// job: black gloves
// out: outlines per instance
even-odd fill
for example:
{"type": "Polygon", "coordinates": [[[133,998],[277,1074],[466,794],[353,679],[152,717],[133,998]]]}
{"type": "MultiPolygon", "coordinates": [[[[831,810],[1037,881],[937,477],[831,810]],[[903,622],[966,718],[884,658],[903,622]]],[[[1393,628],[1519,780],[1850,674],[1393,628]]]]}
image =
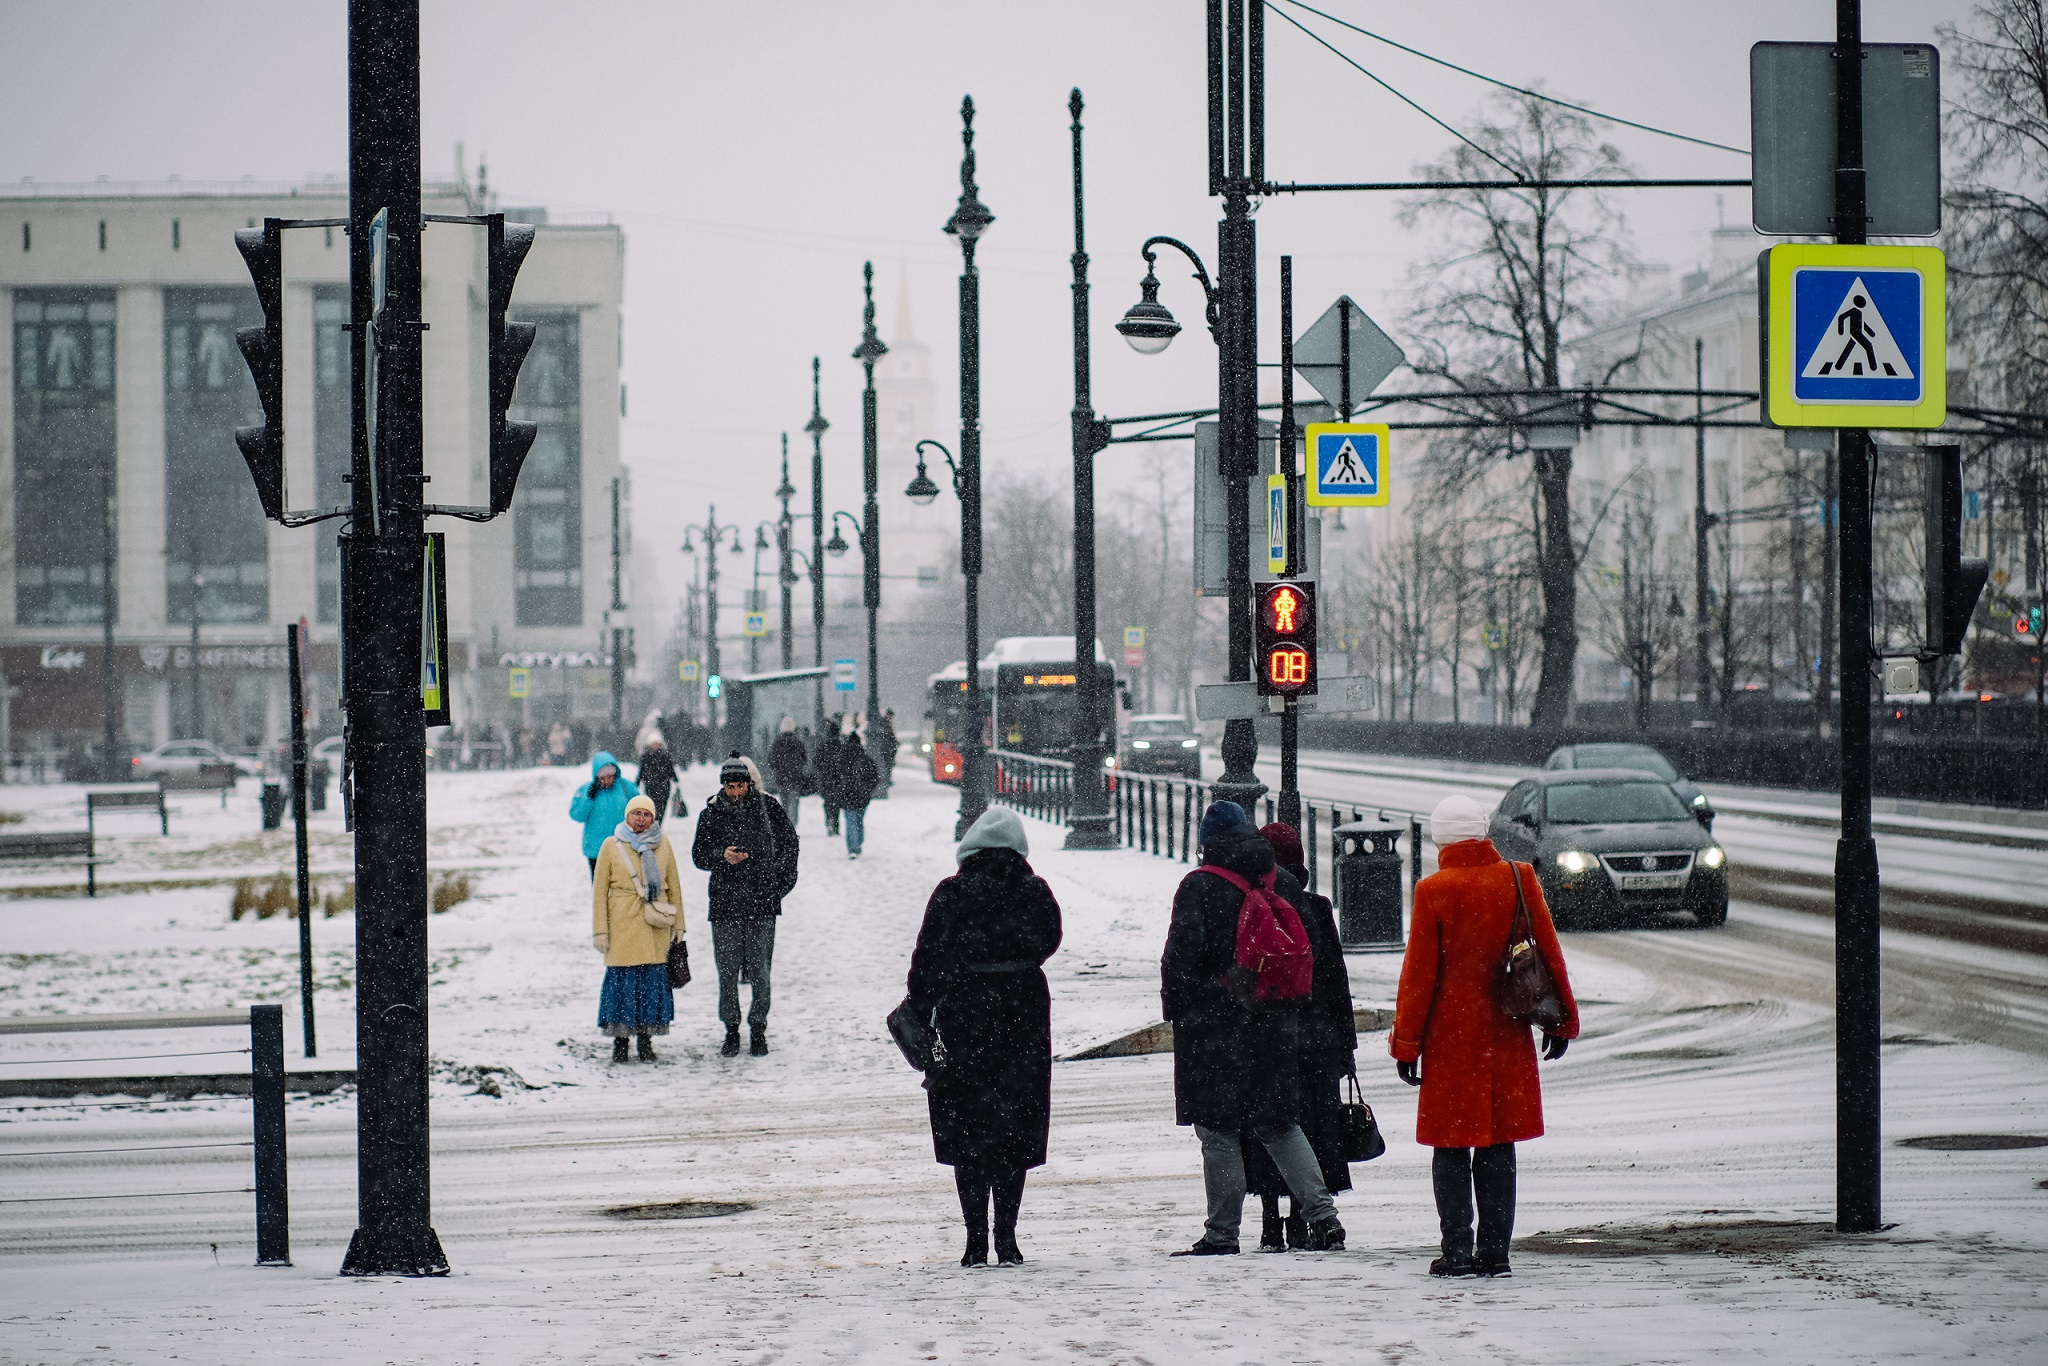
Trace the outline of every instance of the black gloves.
{"type": "Polygon", "coordinates": [[[1564,1056],[1570,1041],[1559,1035],[1543,1034],[1542,1056],[1545,1061],[1554,1061],[1564,1056]]]}
{"type": "Polygon", "coordinates": [[[599,780],[593,779],[587,791],[587,796],[592,799],[596,798],[602,790],[602,786],[599,780]]]}
{"type": "Polygon", "coordinates": [[[1396,1066],[1397,1074],[1402,1081],[1411,1086],[1418,1086],[1422,1083],[1419,1068],[1419,1060],[1397,1061],[1396,1066]]]}

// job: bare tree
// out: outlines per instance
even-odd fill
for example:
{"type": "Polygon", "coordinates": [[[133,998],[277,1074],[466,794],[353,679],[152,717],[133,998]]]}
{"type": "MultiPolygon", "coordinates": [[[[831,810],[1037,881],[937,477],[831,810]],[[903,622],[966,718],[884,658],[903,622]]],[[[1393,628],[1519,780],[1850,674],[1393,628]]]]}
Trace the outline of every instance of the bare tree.
{"type": "MultiPolygon", "coordinates": [[[[1500,100],[1496,119],[1482,124],[1446,161],[1420,170],[1430,180],[1517,180],[1527,183],[1514,188],[1440,191],[1410,200],[1402,210],[1404,225],[1430,227],[1445,249],[1417,270],[1417,301],[1408,318],[1410,334],[1423,340],[1409,363],[1419,373],[1466,391],[1513,386],[1554,390],[1564,383],[1563,360],[1574,340],[1589,329],[1608,290],[1631,269],[1620,215],[1599,191],[1550,189],[1542,182],[1627,175],[1629,168],[1617,149],[1597,140],[1590,121],[1575,112],[1523,96],[1500,100]]],[[[1534,455],[1539,505],[1533,510],[1543,611],[1541,673],[1531,719],[1538,724],[1562,724],[1571,707],[1577,650],[1577,572],[1582,552],[1571,509],[1571,455],[1551,450],[1534,455]]],[[[1456,479],[1498,453],[1498,442],[1478,442],[1444,470],[1456,479]]],[[[1502,404],[1503,423],[1518,415],[1502,404]]]]}
{"type": "Polygon", "coordinates": [[[1654,506],[1647,492],[1637,486],[1629,496],[1618,524],[1619,575],[1613,596],[1603,598],[1597,621],[1602,648],[1629,673],[1634,727],[1647,730],[1657,676],[1668,661],[1676,657],[1679,632],[1667,604],[1674,580],[1668,572],[1661,572],[1654,506]]]}

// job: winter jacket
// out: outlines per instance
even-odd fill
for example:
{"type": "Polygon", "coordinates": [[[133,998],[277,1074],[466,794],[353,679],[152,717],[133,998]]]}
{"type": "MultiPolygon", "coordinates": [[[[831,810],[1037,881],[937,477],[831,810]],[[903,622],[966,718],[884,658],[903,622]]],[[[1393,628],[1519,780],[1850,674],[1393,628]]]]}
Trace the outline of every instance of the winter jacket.
{"type": "Polygon", "coordinates": [[[592,934],[607,934],[606,966],[632,966],[664,962],[672,939],[683,937],[682,898],[676,861],[670,842],[664,837],[657,846],[656,857],[662,880],[660,903],[674,918],[673,927],[657,927],[647,924],[644,875],[640,855],[613,835],[603,840],[593,883],[592,934]]]}
{"type": "Polygon", "coordinates": [[[771,746],[768,758],[768,767],[778,792],[802,793],[804,785],[804,778],[809,760],[802,740],[794,731],[780,733],[771,746]]]}
{"type": "MultiPolygon", "coordinates": [[[[1530,1026],[1510,1019],[1497,1006],[1496,982],[1515,916],[1516,899],[1507,864],[1488,840],[1468,840],[1447,845],[1439,852],[1439,871],[1417,885],[1389,1047],[1396,1061],[1421,1059],[1422,1082],[1416,1129],[1418,1143],[1434,1147],[1482,1147],[1534,1138],[1544,1133],[1536,1052],[1530,1026]]],[[[1538,947],[1562,997],[1567,1019],[1554,1033],[1569,1039],[1578,1036],[1579,1018],[1556,932],[1534,870],[1524,870],[1520,879],[1538,947]]]]}
{"type": "MultiPolygon", "coordinates": [[[[1174,900],[1168,938],[1161,965],[1163,1014],[1174,1026],[1176,1118],[1181,1125],[1195,1124],[1222,1132],[1271,1131],[1295,1122],[1300,1100],[1298,1069],[1300,1006],[1291,1004],[1251,1007],[1246,992],[1231,985],[1236,968],[1236,932],[1244,894],[1222,878],[1196,871],[1184,878],[1174,900]]],[[[1246,826],[1224,832],[1203,849],[1203,864],[1221,866],[1254,883],[1274,868],[1274,852],[1254,828],[1246,826]]],[[[1275,883],[1282,896],[1294,902],[1301,895],[1291,876],[1280,872],[1275,883]]]]}
{"type": "MultiPolygon", "coordinates": [[[[1327,1187],[1332,1193],[1353,1188],[1344,1146],[1341,1079],[1354,1071],[1357,1032],[1348,975],[1330,901],[1302,888],[1303,869],[1284,869],[1275,886],[1299,912],[1314,955],[1312,997],[1300,1012],[1299,1061],[1300,1107],[1296,1117],[1319,1162],[1327,1187]]],[[[1291,1193],[1263,1144],[1249,1133],[1240,1132],[1248,1193],[1264,1196],[1291,1193]]]]}
{"type": "Polygon", "coordinates": [[[600,751],[593,757],[591,765],[592,783],[579,788],[570,805],[569,816],[585,825],[582,846],[586,858],[596,858],[604,842],[623,820],[627,804],[640,790],[619,771],[611,786],[592,794],[591,788],[599,772],[607,765],[619,770],[618,760],[609,752],[600,751]]]}
{"type": "Polygon", "coordinates": [[[1051,1054],[1049,993],[1042,966],[1062,942],[1061,911],[1050,889],[1021,854],[1005,847],[970,853],[956,874],[940,882],[929,900],[907,980],[912,1008],[927,1017],[935,1010],[947,1060],[927,1080],[936,1161],[990,1171],[1024,1169],[1045,1162],[1050,1110],[1051,1054]]]}
{"type": "Polygon", "coordinates": [[[640,788],[655,804],[658,815],[665,812],[676,775],[675,761],[666,746],[646,749],[640,756],[637,780],[640,788]]]}
{"type": "Polygon", "coordinates": [[[841,808],[841,784],[845,745],[836,730],[832,728],[828,728],[818,740],[812,762],[812,771],[818,792],[826,808],[841,808]]]}
{"type": "Polygon", "coordinates": [[[780,803],[769,799],[756,787],[735,804],[720,790],[700,811],[692,852],[694,865],[709,872],[708,913],[712,920],[780,915],[782,899],[795,887],[798,876],[798,837],[780,803]],[[723,853],[728,847],[736,847],[750,856],[737,864],[728,864],[723,853]]]}
{"type": "Polygon", "coordinates": [[[863,810],[868,806],[880,782],[880,769],[857,740],[847,740],[841,747],[837,768],[838,803],[843,809],[863,810]]]}

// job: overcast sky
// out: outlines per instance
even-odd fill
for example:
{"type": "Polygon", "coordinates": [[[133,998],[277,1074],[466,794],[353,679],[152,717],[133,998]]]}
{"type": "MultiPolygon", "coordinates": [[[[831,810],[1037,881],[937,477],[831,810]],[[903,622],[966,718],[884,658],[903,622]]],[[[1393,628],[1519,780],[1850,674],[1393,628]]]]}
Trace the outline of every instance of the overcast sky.
{"type": "MultiPolygon", "coordinates": [[[[709,500],[742,523],[771,513],[777,436],[808,417],[810,356],[824,356],[828,506],[859,507],[860,262],[875,260],[886,336],[900,278],[908,277],[919,335],[932,343],[944,410],[952,412],[957,245],[940,231],[958,194],[960,96],[974,95],[981,195],[998,218],[982,245],[985,457],[991,466],[1054,471],[1066,464],[1070,392],[1068,90],[1085,91],[1097,409],[1112,414],[1214,404],[1215,351],[1194,325],[1164,356],[1138,358],[1110,328],[1136,294],[1138,244],[1153,232],[1182,236],[1213,262],[1217,205],[1205,193],[1203,7],[1199,0],[769,0],[593,4],[503,0],[429,0],[423,7],[424,171],[449,177],[458,141],[484,159],[503,201],[613,217],[626,231],[625,374],[632,398],[624,449],[635,474],[637,535],[671,546],[709,500]]],[[[0,180],[287,179],[346,170],[344,3],[0,1],[0,180]]],[[[1834,6],[1826,0],[1441,0],[1434,4],[1317,0],[1315,6],[1455,63],[1627,117],[1742,148],[1748,144],[1747,51],[1755,40],[1831,38],[1834,6]]],[[[1448,135],[1276,17],[1268,22],[1268,177],[1279,181],[1398,179],[1451,145],[1448,135]]],[[[1276,349],[1278,255],[1293,253],[1301,328],[1343,291],[1392,328],[1410,266],[1431,248],[1397,225],[1390,195],[1276,197],[1259,210],[1262,356],[1276,349]]],[[[1624,202],[1639,252],[1682,267],[1701,256],[1707,228],[1748,220],[1745,192],[1640,190],[1624,202]]],[[[1342,49],[1448,123],[1470,125],[1488,88],[1293,10],[1342,49]]],[[[1650,176],[1747,176],[1748,159],[1615,127],[1611,138],[1650,176]]],[[[1967,0],[1865,0],[1865,35],[1873,41],[1928,41],[1939,21],[1968,18],[1967,0]]],[[[1200,303],[1184,272],[1163,272],[1166,304],[1192,325],[1200,303]]]]}

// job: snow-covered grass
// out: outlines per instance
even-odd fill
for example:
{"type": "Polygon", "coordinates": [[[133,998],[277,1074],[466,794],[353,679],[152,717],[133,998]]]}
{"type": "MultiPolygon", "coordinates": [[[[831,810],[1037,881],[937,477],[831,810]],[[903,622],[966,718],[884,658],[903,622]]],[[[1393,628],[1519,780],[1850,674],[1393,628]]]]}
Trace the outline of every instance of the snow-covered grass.
{"type": "MultiPolygon", "coordinates": [[[[575,772],[435,775],[429,810],[438,843],[502,862],[474,873],[477,896],[432,919],[436,1223],[455,1270],[447,1280],[355,1282],[334,1275],[356,1217],[352,1097],[298,1098],[290,1106],[294,1269],[256,1270],[247,1194],[0,1204],[0,1362],[767,1362],[976,1360],[1129,1362],[2026,1360],[2048,1339],[2048,1203],[2042,1150],[1962,1153],[1887,1148],[1887,1234],[1832,1236],[1832,1025],[1791,929],[1739,911],[1730,931],[1568,936],[1589,1036],[1545,1072],[1551,1135],[1523,1147],[1516,1279],[1444,1283],[1423,1274],[1435,1234],[1426,1152],[1413,1143],[1413,1093],[1394,1081],[1378,1035],[1361,1048],[1361,1075],[1393,1146],[1340,1201],[1351,1252],[1172,1262],[1200,1230],[1201,1188],[1195,1142],[1172,1122],[1171,1059],[1157,1056],[1057,1065],[1051,1160],[1026,1191],[1022,1269],[962,1271],[949,1172],[932,1163],[921,1090],[884,1035],[929,888],[950,869],[954,795],[903,769],[891,799],[870,808],[867,855],[851,863],[805,802],[803,879],[780,925],[770,1057],[721,1059],[701,877],[685,873],[694,981],[658,1064],[614,1066],[594,1024],[600,962],[588,946],[588,877],[565,813],[575,772]],[[752,1213],[687,1221],[616,1221],[606,1207],[671,1200],[751,1200],[752,1213]]],[[[0,904],[0,1014],[283,1001],[296,1046],[296,924],[228,918],[226,886],[0,904]]],[[[245,1103],[211,1101],[118,1109],[0,1103],[0,1199],[235,1189],[247,1184],[247,1149],[90,1153],[84,1150],[245,1141],[245,1103]]],[[[1157,1019],[1157,960],[1178,865],[1129,853],[1065,853],[1054,827],[1028,820],[1035,860],[1064,906],[1068,939],[1050,966],[1057,1050],[1064,1052],[1157,1019]]],[[[2041,1056],[1920,1031],[1886,1050],[1888,1133],[2048,1131],[2041,1056]]],[[[353,919],[315,919],[323,990],[321,1067],[349,1058],[353,919]]],[[[236,1046],[230,1032],[8,1039],[0,1057],[139,1053],[236,1046]]],[[[1349,959],[1360,1002],[1391,1001],[1396,959],[1349,959]]],[[[693,808],[716,780],[701,768],[683,779],[693,808]]]]}

